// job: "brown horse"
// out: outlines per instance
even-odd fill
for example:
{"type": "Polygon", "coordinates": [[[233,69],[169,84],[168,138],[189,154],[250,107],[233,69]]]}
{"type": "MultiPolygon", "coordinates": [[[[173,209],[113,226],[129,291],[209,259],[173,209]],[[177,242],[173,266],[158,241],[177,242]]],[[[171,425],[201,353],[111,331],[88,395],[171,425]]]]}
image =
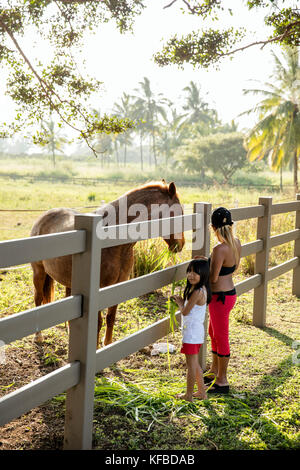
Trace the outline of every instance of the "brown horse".
{"type": "MultiPolygon", "coordinates": [[[[115,218],[112,222],[108,221],[103,225],[115,225],[133,222],[136,218],[136,210],[134,216],[129,214],[133,212],[130,208],[144,208],[142,220],[146,220],[183,214],[174,183],[167,184],[163,179],[162,182],[148,183],[126,193],[118,199],[107,205],[98,209],[94,212],[103,216],[103,220],[108,219],[107,214],[114,208],[115,218]],[[160,208],[164,208],[159,214],[160,208]]],[[[71,295],[72,255],[62,257],[40,261],[32,263],[35,300],[36,307],[54,300],[54,280],[66,287],[66,296],[71,295]]],[[[103,249],[101,257],[101,275],[100,288],[117,283],[128,280],[131,272],[134,260],[133,248],[136,242],[103,249]]],[[[48,211],[39,218],[32,228],[31,236],[35,236],[74,230],[74,216],[79,213],[66,207],[48,211]]],[[[106,319],[106,329],[104,345],[112,343],[112,333],[117,309],[117,305],[108,308],[106,319]]],[[[174,252],[181,251],[184,245],[184,233],[178,233],[164,239],[170,250],[174,252]]],[[[102,315],[99,311],[98,324],[98,338],[97,343],[99,347],[99,336],[102,324],[102,315]]],[[[37,332],[35,336],[35,342],[42,342],[43,338],[41,332],[37,332]]],[[[140,214],[137,221],[141,221],[140,214]]]]}

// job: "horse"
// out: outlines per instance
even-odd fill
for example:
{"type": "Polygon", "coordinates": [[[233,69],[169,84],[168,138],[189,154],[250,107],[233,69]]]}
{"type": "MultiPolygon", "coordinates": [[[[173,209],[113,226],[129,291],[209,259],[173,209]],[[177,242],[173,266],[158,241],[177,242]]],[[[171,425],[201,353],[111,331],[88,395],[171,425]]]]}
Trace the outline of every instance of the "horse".
{"type": "MultiPolygon", "coordinates": [[[[163,180],[159,182],[145,183],[134,189],[127,192],[117,199],[97,209],[92,213],[102,215],[106,225],[116,225],[133,222],[137,218],[130,214],[130,207],[146,208],[140,214],[138,221],[171,216],[183,215],[183,211],[174,182],[168,184],[163,180]],[[115,214],[115,220],[111,222],[107,216],[113,207],[115,214]],[[124,223],[124,207],[126,214],[124,223]]],[[[64,286],[66,296],[71,295],[72,260],[71,254],[61,257],[39,261],[31,263],[33,272],[34,300],[36,306],[54,301],[54,280],[64,286]]],[[[101,260],[101,273],[100,288],[128,280],[134,263],[134,246],[136,241],[130,243],[102,249],[101,260]]],[[[45,212],[35,223],[29,235],[36,236],[74,230],[74,217],[80,212],[67,208],[57,208],[45,212]]],[[[106,316],[106,328],[104,342],[104,346],[112,343],[113,330],[118,304],[108,308],[106,316]]],[[[181,251],[185,242],[182,232],[163,237],[170,251],[175,252],[181,251]]],[[[99,346],[100,331],[102,326],[102,314],[98,311],[98,320],[97,348],[99,346]]],[[[43,335],[39,330],[35,335],[34,342],[43,343],[43,335]]]]}

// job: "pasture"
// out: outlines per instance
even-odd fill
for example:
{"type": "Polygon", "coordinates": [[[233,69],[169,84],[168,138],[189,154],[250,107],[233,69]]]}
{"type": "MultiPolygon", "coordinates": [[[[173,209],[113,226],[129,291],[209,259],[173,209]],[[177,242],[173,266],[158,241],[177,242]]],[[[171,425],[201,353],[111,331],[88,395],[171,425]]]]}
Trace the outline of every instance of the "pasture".
{"type": "MultiPolygon", "coordinates": [[[[299,316],[300,300],[291,295],[291,272],[269,282],[267,318],[267,327],[261,328],[252,327],[252,292],[240,296],[232,313],[230,326],[232,355],[229,367],[229,380],[232,385],[232,394],[227,397],[214,396],[205,402],[183,403],[173,397],[185,387],[185,362],[179,351],[181,337],[179,332],[168,334],[168,341],[176,346],[176,354],[151,356],[151,347],[144,348],[97,375],[95,392],[94,449],[221,449],[299,449],[299,367],[292,344],[300,338],[299,316]]],[[[27,237],[33,224],[42,211],[55,207],[71,207],[83,212],[92,211],[104,201],[109,202],[135,186],[131,181],[113,185],[103,182],[93,186],[24,181],[9,181],[2,179],[1,184],[0,209],[12,210],[0,212],[0,240],[27,237]]],[[[67,335],[65,324],[46,330],[44,345],[34,344],[32,336],[6,346],[6,362],[0,366],[1,379],[0,394],[4,395],[66,363],[67,359],[67,335]]],[[[64,394],[39,407],[0,429],[0,449],[61,449],[63,444],[64,410],[64,394]]],[[[167,315],[166,304],[170,286],[147,295],[128,301],[119,306],[113,339],[119,339],[167,315]]],[[[202,201],[212,202],[213,207],[221,205],[232,207],[257,204],[259,196],[272,195],[275,202],[295,199],[291,193],[266,193],[239,189],[235,190],[220,188],[205,190],[184,185],[177,188],[188,213],[193,202],[202,201]]],[[[31,270],[25,267],[0,272],[0,318],[34,306],[31,270]]],[[[273,216],[272,235],[293,229],[295,222],[293,213],[273,216]]],[[[270,265],[274,266],[292,257],[294,243],[288,243],[271,250],[270,265]]],[[[256,220],[236,224],[236,233],[243,243],[256,239],[256,220]]],[[[149,256],[139,263],[141,271],[151,256],[155,258],[163,245],[162,240],[155,243],[145,243],[143,251],[147,250],[149,256]]],[[[235,281],[240,281],[253,273],[253,259],[248,257],[243,260],[235,281]]],[[[191,246],[189,238],[183,252],[176,255],[176,263],[189,259],[191,246]]],[[[56,298],[64,297],[64,289],[56,285],[56,298]]],[[[183,285],[177,285],[178,292],[183,285]]]]}

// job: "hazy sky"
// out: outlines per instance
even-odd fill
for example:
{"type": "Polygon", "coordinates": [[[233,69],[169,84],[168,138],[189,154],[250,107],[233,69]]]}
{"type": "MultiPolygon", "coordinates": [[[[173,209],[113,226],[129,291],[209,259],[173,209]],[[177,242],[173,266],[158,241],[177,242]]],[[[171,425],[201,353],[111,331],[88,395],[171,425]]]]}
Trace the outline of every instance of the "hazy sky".
{"type": "MultiPolygon", "coordinates": [[[[133,34],[129,33],[121,36],[111,20],[108,24],[99,25],[99,31],[85,39],[84,56],[88,73],[104,83],[102,94],[94,99],[91,105],[103,112],[109,112],[124,92],[133,93],[139,82],[148,77],[154,91],[162,93],[179,107],[183,102],[185,94],[182,90],[192,80],[201,86],[203,98],[218,111],[219,116],[225,123],[237,118],[238,114],[252,107],[255,102],[255,97],[243,96],[242,89],[252,86],[248,79],[267,80],[272,72],[273,65],[271,50],[280,51],[279,47],[267,46],[262,50],[257,45],[245,51],[236,53],[231,60],[227,58],[220,63],[220,69],[194,69],[189,65],[185,65],[183,71],[174,66],[160,67],[153,62],[152,55],[163,47],[162,38],[166,40],[175,33],[179,35],[201,28],[218,27],[216,23],[205,21],[187,14],[181,14],[176,4],[170,8],[162,9],[170,2],[167,0],[152,0],[142,14],[136,20],[133,34]]],[[[243,45],[266,38],[269,33],[263,22],[263,15],[269,12],[249,12],[242,1],[227,0],[226,5],[231,6],[234,12],[239,11],[232,17],[223,13],[219,28],[230,26],[245,26],[249,35],[243,41],[243,45]]],[[[7,118],[9,105],[8,99],[4,97],[0,82],[0,119],[7,118]]],[[[239,119],[240,127],[253,125],[254,117],[239,119]]],[[[29,34],[25,45],[27,54],[32,54],[32,39],[29,34]]],[[[42,54],[48,54],[44,48],[42,54]]]]}
{"type": "MultiPolygon", "coordinates": [[[[272,72],[273,66],[270,46],[266,46],[262,51],[259,46],[255,46],[245,51],[236,53],[231,60],[227,58],[221,62],[219,71],[213,68],[207,69],[195,69],[190,65],[185,65],[183,71],[174,66],[160,67],[153,62],[152,55],[162,48],[162,38],[166,39],[175,33],[179,35],[205,27],[216,27],[216,23],[202,21],[188,14],[182,15],[176,5],[164,10],[163,6],[169,4],[168,0],[153,0],[150,5],[136,21],[133,34],[120,35],[113,24],[101,25],[99,33],[88,40],[85,50],[89,70],[99,79],[104,81],[104,89],[99,106],[104,111],[109,110],[113,102],[117,101],[124,91],[130,94],[147,75],[155,92],[161,92],[167,97],[176,103],[182,103],[185,94],[182,90],[192,80],[201,86],[205,99],[216,108],[221,119],[228,122],[236,118],[238,114],[253,106],[255,98],[248,96],[243,96],[242,89],[253,86],[248,79],[267,80],[272,72]]],[[[247,27],[248,36],[243,41],[243,45],[266,38],[269,33],[263,22],[263,17],[268,11],[258,13],[250,12],[243,6],[243,2],[234,0],[227,0],[226,4],[239,14],[232,16],[222,14],[221,28],[232,25],[247,27]]],[[[251,125],[253,118],[246,118],[240,119],[241,125],[251,125]]],[[[281,49],[272,46],[277,53],[281,49]]]]}

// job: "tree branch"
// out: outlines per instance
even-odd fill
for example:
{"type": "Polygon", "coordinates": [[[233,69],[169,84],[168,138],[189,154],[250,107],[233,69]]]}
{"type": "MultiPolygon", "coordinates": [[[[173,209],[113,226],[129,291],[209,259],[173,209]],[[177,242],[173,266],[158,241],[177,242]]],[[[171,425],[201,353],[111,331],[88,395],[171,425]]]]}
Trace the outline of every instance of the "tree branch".
{"type": "Polygon", "coordinates": [[[235,53],[257,45],[262,45],[261,49],[265,47],[268,44],[277,41],[281,41],[286,37],[289,35],[289,30],[290,30],[292,26],[300,25],[300,20],[299,20],[287,26],[286,31],[282,34],[267,40],[263,40],[254,42],[242,47],[235,49],[232,51],[225,53],[219,54],[219,58],[220,57],[231,55],[235,53]]]}
{"type": "Polygon", "coordinates": [[[177,0],[172,0],[174,1],[170,1],[172,2],[167,5],[162,8],[165,9],[171,7],[175,2],[176,4],[177,0]]]}

